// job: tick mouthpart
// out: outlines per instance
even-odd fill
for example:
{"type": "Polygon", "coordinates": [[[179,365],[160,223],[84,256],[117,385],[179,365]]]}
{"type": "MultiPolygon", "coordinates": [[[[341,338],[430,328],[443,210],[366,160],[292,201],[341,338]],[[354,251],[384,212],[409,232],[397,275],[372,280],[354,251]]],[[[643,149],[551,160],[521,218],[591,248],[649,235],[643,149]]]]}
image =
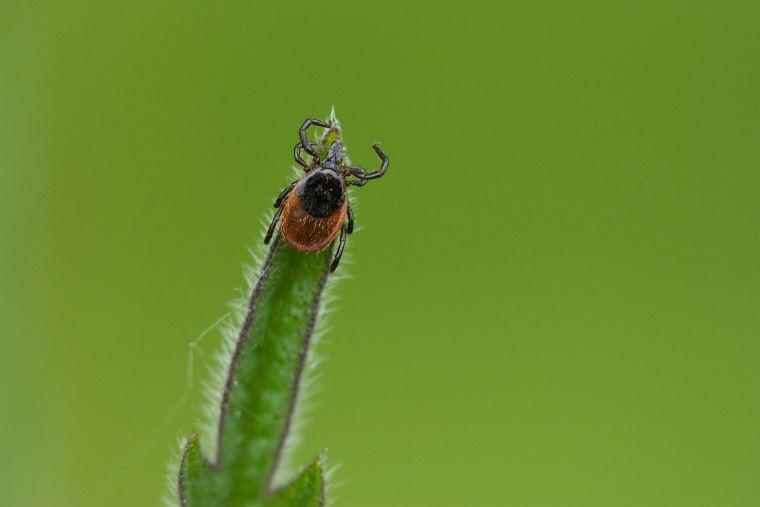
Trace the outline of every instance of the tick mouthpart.
{"type": "Polygon", "coordinates": [[[329,171],[333,173],[337,176],[339,175],[340,170],[339,165],[330,160],[326,160],[321,166],[320,170],[325,171],[329,171]]]}
{"type": "Polygon", "coordinates": [[[343,145],[340,141],[336,141],[336,142],[332,144],[328,150],[325,160],[332,161],[339,163],[342,163],[345,157],[345,149],[343,145]]]}

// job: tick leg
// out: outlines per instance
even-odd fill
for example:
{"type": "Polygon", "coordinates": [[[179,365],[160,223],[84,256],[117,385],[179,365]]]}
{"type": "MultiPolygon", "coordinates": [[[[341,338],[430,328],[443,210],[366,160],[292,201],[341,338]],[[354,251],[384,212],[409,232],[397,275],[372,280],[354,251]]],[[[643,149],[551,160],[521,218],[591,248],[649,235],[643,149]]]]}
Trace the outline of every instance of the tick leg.
{"type": "Polygon", "coordinates": [[[273,234],[278,221],[283,211],[284,207],[279,207],[276,211],[273,217],[264,239],[264,244],[269,244],[273,234]]]}
{"type": "Polygon", "coordinates": [[[343,253],[346,240],[347,229],[345,223],[341,229],[339,241],[336,253],[333,261],[330,268],[331,272],[335,271],[339,263],[343,253]]]}
{"type": "Polygon", "coordinates": [[[285,188],[281,191],[274,202],[274,207],[279,208],[284,200],[289,194],[297,183],[299,181],[295,181],[291,183],[285,188]]]}
{"type": "Polygon", "coordinates": [[[379,178],[384,175],[388,167],[389,161],[387,155],[383,152],[378,143],[374,143],[372,147],[381,160],[381,167],[376,171],[368,173],[362,168],[357,166],[352,166],[347,169],[348,173],[358,178],[349,182],[349,184],[360,187],[366,184],[368,180],[379,178]]]}
{"type": "Polygon", "coordinates": [[[347,205],[347,211],[348,219],[346,229],[347,234],[352,234],[352,233],[354,229],[354,216],[352,208],[350,202],[348,202],[347,205]]]}
{"type": "Polygon", "coordinates": [[[381,160],[381,167],[376,171],[366,174],[362,178],[366,180],[375,179],[383,176],[387,169],[389,162],[387,155],[381,150],[379,143],[376,143],[371,146],[381,160]]]}
{"type": "Polygon", "coordinates": [[[358,166],[350,166],[345,169],[348,174],[356,177],[357,179],[347,180],[347,184],[361,187],[365,185],[368,180],[364,179],[367,173],[362,167],[358,166]]]}
{"type": "MultiPolygon", "coordinates": [[[[347,184],[355,186],[360,187],[364,186],[369,180],[358,178],[360,179],[349,180],[348,179],[347,184]]],[[[349,169],[354,169],[353,167],[349,169]]]]}
{"type": "Polygon", "coordinates": [[[278,209],[275,212],[264,239],[264,244],[268,244],[270,241],[274,232],[276,225],[283,211],[283,202],[296,185],[297,181],[293,182],[280,192],[274,203],[274,207],[278,209]]]}
{"type": "Polygon", "coordinates": [[[303,147],[299,141],[295,146],[294,149],[294,158],[296,162],[306,170],[308,166],[306,162],[301,158],[301,151],[303,147]]]}
{"type": "MultiPolygon", "coordinates": [[[[306,171],[308,170],[308,165],[301,156],[301,152],[304,148],[300,141],[294,146],[294,158],[297,163],[306,171]]],[[[314,144],[311,145],[314,146],[314,144]]]]}
{"type": "Polygon", "coordinates": [[[308,128],[314,125],[325,128],[329,128],[330,126],[328,123],[321,120],[311,118],[304,121],[302,125],[299,130],[300,143],[304,150],[317,159],[318,154],[308,141],[306,131],[307,133],[308,128]]]}

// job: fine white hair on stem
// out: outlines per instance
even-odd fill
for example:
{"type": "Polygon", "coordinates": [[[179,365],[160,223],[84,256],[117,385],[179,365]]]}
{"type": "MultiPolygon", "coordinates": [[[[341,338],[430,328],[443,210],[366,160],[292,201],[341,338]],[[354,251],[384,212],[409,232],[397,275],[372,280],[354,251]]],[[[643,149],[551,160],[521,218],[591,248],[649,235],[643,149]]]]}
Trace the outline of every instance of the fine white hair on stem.
{"type": "Polygon", "coordinates": [[[163,504],[167,507],[181,507],[177,489],[177,479],[179,475],[181,461],[183,450],[187,444],[188,438],[177,438],[177,443],[172,452],[172,456],[166,469],[165,482],[166,486],[161,499],[163,504]]]}
{"type": "MultiPolygon", "coordinates": [[[[173,421],[179,411],[188,401],[195,386],[195,356],[200,357],[207,370],[210,368],[206,356],[200,347],[201,342],[210,334],[229,319],[231,313],[227,312],[199,334],[194,340],[188,343],[186,360],[185,385],[183,392],[173,405],[169,408],[163,418],[159,428],[164,429],[173,421]]],[[[168,506],[179,506],[177,495],[177,480],[182,452],[187,442],[187,438],[178,438],[178,444],[172,452],[172,456],[167,467],[166,478],[166,487],[162,499],[163,503],[168,506]]]]}
{"type": "Polygon", "coordinates": [[[183,393],[167,411],[161,423],[162,428],[170,424],[178,412],[188,401],[194,387],[195,379],[195,359],[197,355],[206,367],[209,367],[206,356],[200,347],[201,342],[213,331],[226,321],[231,313],[227,312],[199,334],[194,340],[188,343],[186,361],[185,385],[183,393]]]}
{"type": "Polygon", "coordinates": [[[326,506],[330,506],[340,501],[336,494],[339,489],[345,485],[345,482],[336,480],[335,478],[342,467],[342,464],[338,462],[328,462],[324,466],[324,478],[325,490],[326,506]]]}
{"type": "MultiPolygon", "coordinates": [[[[204,384],[205,401],[203,418],[199,430],[201,448],[207,457],[216,456],[218,442],[217,438],[222,398],[229,371],[229,367],[235,348],[240,330],[243,325],[248,307],[250,297],[266,258],[267,248],[261,241],[256,246],[248,250],[252,260],[244,268],[244,276],[245,286],[237,290],[238,296],[229,304],[230,310],[230,318],[226,319],[221,328],[222,340],[220,349],[215,355],[208,367],[208,379],[204,384]]],[[[268,224],[274,212],[268,212],[266,218],[262,220],[262,224],[268,224]]]]}
{"type": "MultiPolygon", "coordinates": [[[[193,354],[197,353],[201,356],[206,367],[207,378],[201,383],[205,400],[201,418],[198,424],[200,447],[206,459],[216,455],[217,435],[223,392],[239,331],[242,326],[248,306],[248,300],[255,284],[266,256],[267,249],[260,241],[256,247],[248,249],[252,260],[244,266],[245,287],[236,289],[237,296],[229,304],[230,310],[197,338],[188,345],[188,360],[186,373],[187,385],[193,386],[194,366],[193,354]],[[210,361],[206,360],[206,355],[201,352],[198,346],[201,340],[215,329],[219,329],[222,338],[219,350],[210,361]]],[[[167,506],[179,505],[177,494],[177,480],[181,455],[187,442],[186,438],[181,440],[178,448],[168,467],[167,478],[167,489],[163,499],[167,506]]],[[[191,393],[186,391],[172,408],[175,413],[191,393]]],[[[261,220],[268,225],[274,213],[270,212],[261,220]]]]}

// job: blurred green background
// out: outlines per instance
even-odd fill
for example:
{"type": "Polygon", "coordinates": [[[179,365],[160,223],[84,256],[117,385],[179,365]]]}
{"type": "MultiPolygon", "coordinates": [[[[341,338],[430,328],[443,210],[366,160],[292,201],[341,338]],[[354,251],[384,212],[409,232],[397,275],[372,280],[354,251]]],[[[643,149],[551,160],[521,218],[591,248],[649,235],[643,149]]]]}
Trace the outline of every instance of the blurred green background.
{"type": "MultiPolygon", "coordinates": [[[[369,144],[380,139],[392,162],[386,177],[354,192],[361,231],[349,240],[351,279],[342,283],[322,352],[329,357],[298,457],[302,462],[327,447],[337,472],[339,506],[490,505],[757,505],[760,501],[760,202],[760,8],[756,2],[309,2],[0,2],[0,505],[156,505],[163,491],[165,466],[199,416],[200,386],[169,422],[165,415],[184,390],[187,344],[220,316],[243,283],[241,266],[262,236],[261,219],[289,177],[297,128],[306,116],[325,117],[334,104],[355,164],[377,165],[369,144]]],[[[207,356],[215,352],[220,339],[214,334],[202,343],[207,356]]]]}

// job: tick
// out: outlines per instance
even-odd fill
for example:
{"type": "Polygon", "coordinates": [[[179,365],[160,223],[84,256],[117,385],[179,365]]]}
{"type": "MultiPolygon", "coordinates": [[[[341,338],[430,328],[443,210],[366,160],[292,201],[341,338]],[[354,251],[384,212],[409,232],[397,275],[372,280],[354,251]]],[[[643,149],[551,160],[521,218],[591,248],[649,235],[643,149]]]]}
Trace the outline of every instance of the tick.
{"type": "Polygon", "coordinates": [[[376,142],[372,147],[381,161],[380,169],[370,172],[358,166],[348,165],[344,147],[341,141],[336,141],[331,145],[323,159],[319,157],[314,145],[307,140],[307,130],[312,126],[331,128],[329,123],[316,119],[306,119],[299,129],[299,141],[294,148],[294,160],[304,169],[304,175],[281,191],[274,203],[276,211],[264,239],[265,245],[270,242],[278,222],[281,218],[281,230],[284,238],[290,246],[299,251],[308,253],[321,251],[333,242],[336,236],[340,233],[338,245],[330,270],[334,271],[339,264],[344,248],[347,235],[352,233],[354,228],[354,215],[347,194],[347,187],[351,185],[361,187],[370,180],[379,178],[385,174],[389,163],[388,158],[376,142]],[[308,164],[300,155],[305,150],[312,158],[308,164]]]}

